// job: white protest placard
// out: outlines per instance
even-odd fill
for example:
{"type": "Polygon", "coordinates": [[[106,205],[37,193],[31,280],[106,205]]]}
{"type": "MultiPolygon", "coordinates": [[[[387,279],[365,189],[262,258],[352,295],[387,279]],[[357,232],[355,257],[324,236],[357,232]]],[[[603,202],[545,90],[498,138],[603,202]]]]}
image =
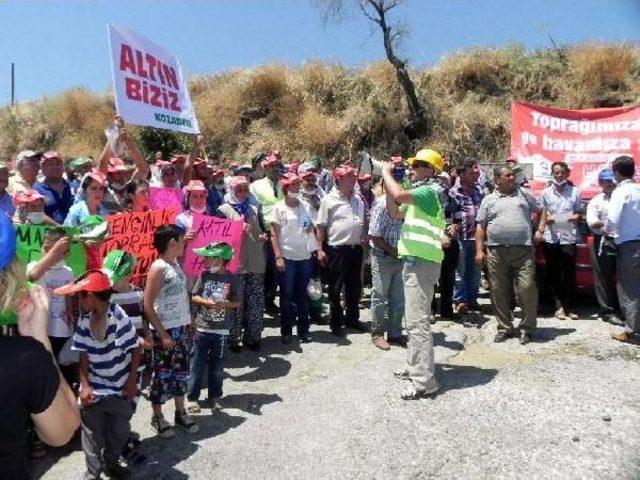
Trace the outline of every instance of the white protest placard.
{"type": "Polygon", "coordinates": [[[194,134],[200,133],[199,128],[185,79],[178,59],[173,55],[156,44],[117,25],[108,24],[108,35],[112,61],[112,69],[116,109],[117,113],[128,123],[194,134]]]}

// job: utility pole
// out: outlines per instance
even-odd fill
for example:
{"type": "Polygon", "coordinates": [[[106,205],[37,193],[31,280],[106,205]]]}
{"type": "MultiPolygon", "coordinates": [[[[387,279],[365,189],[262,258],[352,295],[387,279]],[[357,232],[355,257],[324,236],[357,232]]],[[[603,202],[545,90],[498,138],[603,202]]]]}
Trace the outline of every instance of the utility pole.
{"type": "Polygon", "coordinates": [[[13,61],[11,64],[11,106],[13,107],[15,103],[15,64],[13,61]]]}

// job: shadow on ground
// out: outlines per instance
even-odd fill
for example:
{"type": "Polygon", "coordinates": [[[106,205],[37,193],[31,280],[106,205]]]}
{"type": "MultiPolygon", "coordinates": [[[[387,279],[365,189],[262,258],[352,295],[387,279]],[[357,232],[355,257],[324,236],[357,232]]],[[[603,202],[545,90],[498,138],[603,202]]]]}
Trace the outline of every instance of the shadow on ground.
{"type": "Polygon", "coordinates": [[[442,364],[437,364],[435,368],[436,370],[436,377],[440,386],[439,395],[451,390],[470,388],[487,384],[492,381],[497,374],[499,370],[469,366],[442,364]]]}

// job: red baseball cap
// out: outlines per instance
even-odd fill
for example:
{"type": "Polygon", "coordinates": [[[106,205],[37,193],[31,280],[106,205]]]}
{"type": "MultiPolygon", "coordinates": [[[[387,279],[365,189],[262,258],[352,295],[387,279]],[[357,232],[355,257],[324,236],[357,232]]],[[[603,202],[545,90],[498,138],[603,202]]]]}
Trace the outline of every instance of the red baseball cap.
{"type": "Polygon", "coordinates": [[[53,293],[57,295],[70,295],[82,292],[103,292],[111,289],[112,285],[107,275],[103,272],[99,270],[90,270],[79,277],[72,283],[53,290],[53,293]]]}
{"type": "Polygon", "coordinates": [[[122,159],[118,157],[114,157],[109,159],[109,164],[107,169],[108,173],[126,172],[136,167],[130,165],[126,165],[122,159]]]}
{"type": "Polygon", "coordinates": [[[350,176],[356,176],[356,172],[354,168],[349,165],[343,165],[336,167],[333,171],[333,175],[335,179],[338,179],[350,176]]]}
{"type": "Polygon", "coordinates": [[[358,183],[362,184],[372,180],[372,176],[369,174],[366,174],[359,176],[357,180],[358,182],[358,183]]]}
{"type": "Polygon", "coordinates": [[[44,153],[42,157],[41,162],[42,164],[46,162],[48,160],[57,159],[62,160],[62,157],[55,151],[49,151],[45,153],[44,153]]]}
{"type": "Polygon", "coordinates": [[[186,188],[187,191],[202,191],[206,192],[207,190],[204,184],[201,180],[191,180],[188,184],[186,188]]]}
{"type": "Polygon", "coordinates": [[[262,160],[261,165],[264,169],[265,168],[276,166],[282,163],[281,159],[278,151],[278,156],[275,155],[276,151],[275,153],[271,155],[262,160]]]}
{"type": "Polygon", "coordinates": [[[34,190],[30,190],[20,191],[15,194],[13,198],[14,205],[23,205],[32,203],[40,200],[44,200],[45,196],[34,190]]]}
{"type": "Polygon", "coordinates": [[[286,188],[292,185],[293,184],[300,183],[300,177],[293,173],[287,173],[279,180],[279,184],[282,189],[286,188]]]}

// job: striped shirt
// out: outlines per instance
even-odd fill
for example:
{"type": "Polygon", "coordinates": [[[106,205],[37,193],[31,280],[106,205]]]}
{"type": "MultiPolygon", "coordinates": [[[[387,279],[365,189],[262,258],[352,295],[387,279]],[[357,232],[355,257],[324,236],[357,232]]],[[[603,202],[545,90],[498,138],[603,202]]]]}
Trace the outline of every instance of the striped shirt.
{"type": "Polygon", "coordinates": [[[131,351],[138,347],[138,337],[129,318],[118,305],[111,303],[107,313],[106,335],[102,341],[95,339],[90,327],[91,313],[87,312],[81,315],[74,332],[72,349],[87,354],[89,366],[89,382],[95,396],[122,396],[122,388],[128,377],[130,371],[131,357],[131,351]]]}
{"type": "MultiPolygon", "coordinates": [[[[397,248],[397,244],[402,230],[403,220],[399,219],[393,219],[388,212],[386,202],[386,197],[383,195],[376,200],[371,211],[371,216],[368,233],[370,237],[379,237],[386,241],[393,249],[397,248]]],[[[370,240],[371,251],[373,255],[383,256],[386,254],[371,241],[370,240]]]]}
{"type": "Polygon", "coordinates": [[[136,330],[142,329],[143,301],[143,292],[139,287],[131,285],[131,291],[113,293],[111,297],[111,302],[120,306],[126,315],[128,316],[136,330]]]}

